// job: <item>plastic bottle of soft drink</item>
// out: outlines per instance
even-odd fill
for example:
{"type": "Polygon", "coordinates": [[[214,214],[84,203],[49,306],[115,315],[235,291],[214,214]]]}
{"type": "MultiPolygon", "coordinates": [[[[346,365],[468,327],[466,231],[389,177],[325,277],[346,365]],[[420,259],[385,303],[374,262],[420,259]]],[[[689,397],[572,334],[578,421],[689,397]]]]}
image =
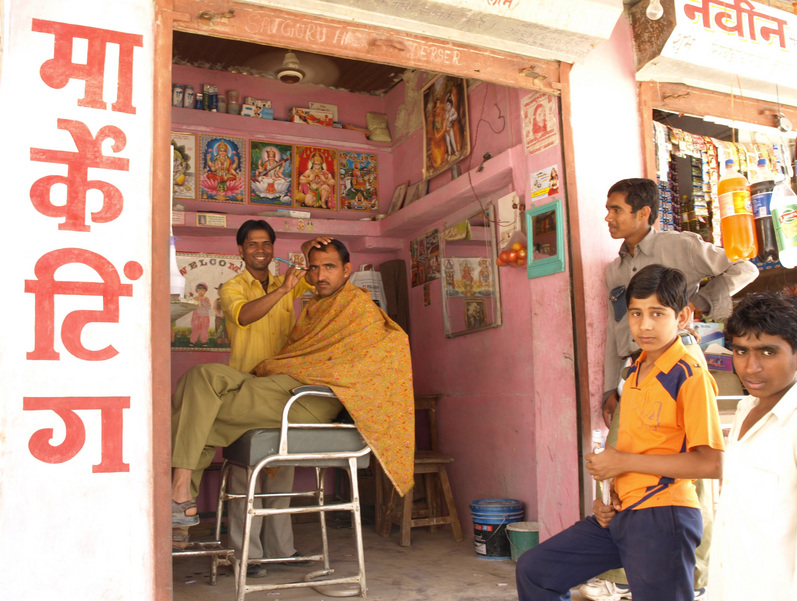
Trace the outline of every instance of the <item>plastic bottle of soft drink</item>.
{"type": "Polygon", "coordinates": [[[751,182],[751,193],[752,207],[754,216],[758,250],[757,259],[762,262],[773,262],[778,260],[778,249],[772,220],[770,204],[774,182],[774,175],[769,169],[765,157],[758,160],[757,170],[751,182]]]}
{"type": "Polygon", "coordinates": [[[727,256],[733,261],[740,259],[751,259],[756,256],[758,252],[755,235],[755,229],[750,197],[750,189],[747,179],[734,168],[734,161],[730,159],[725,162],[725,169],[719,182],[718,188],[721,219],[721,233],[723,245],[727,256]]]}
{"type": "Polygon", "coordinates": [[[772,195],[771,208],[779,251],[779,260],[784,267],[791,269],[797,265],[797,196],[789,185],[788,180],[783,180],[775,188],[772,195]]]}

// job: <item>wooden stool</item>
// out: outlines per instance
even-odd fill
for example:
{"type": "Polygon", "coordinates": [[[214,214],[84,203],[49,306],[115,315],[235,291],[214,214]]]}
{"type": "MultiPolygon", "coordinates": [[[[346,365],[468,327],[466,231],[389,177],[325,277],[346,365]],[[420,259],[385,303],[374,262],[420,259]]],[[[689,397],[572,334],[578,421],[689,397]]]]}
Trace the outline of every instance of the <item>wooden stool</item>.
{"type": "Polygon", "coordinates": [[[442,395],[415,395],[416,416],[421,411],[427,412],[428,416],[430,451],[415,451],[414,471],[416,486],[401,499],[393,488],[385,489],[389,484],[380,467],[376,468],[376,530],[383,537],[389,536],[394,523],[400,525],[400,546],[409,546],[411,542],[410,529],[416,527],[429,526],[431,532],[436,532],[437,526],[451,524],[453,538],[460,543],[464,539],[446,469],[446,465],[454,461],[452,457],[439,452],[437,421],[437,402],[442,395]],[[421,503],[414,503],[415,492],[419,487],[419,475],[423,475],[423,483],[425,487],[425,495],[421,503]],[[440,502],[438,494],[438,484],[442,492],[448,516],[440,515],[440,502]]]}

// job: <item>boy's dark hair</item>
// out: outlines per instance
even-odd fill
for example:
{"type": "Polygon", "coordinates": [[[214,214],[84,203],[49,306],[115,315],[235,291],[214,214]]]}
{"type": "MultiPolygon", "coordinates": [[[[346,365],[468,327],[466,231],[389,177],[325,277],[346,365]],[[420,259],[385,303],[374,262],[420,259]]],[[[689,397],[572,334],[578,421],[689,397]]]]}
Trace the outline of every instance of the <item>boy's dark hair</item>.
{"type": "Polygon", "coordinates": [[[658,218],[659,204],[659,191],[657,183],[652,180],[643,178],[631,178],[618,181],[608,191],[607,196],[617,193],[622,193],[626,195],[625,200],[632,208],[632,213],[635,213],[647,205],[651,210],[648,221],[649,225],[653,225],[658,218]]]}
{"type": "Polygon", "coordinates": [[[263,230],[267,232],[273,244],[276,240],[276,234],[272,227],[265,220],[246,220],[239,228],[236,235],[236,241],[239,246],[243,246],[249,233],[254,230],[263,230]]]}
{"type": "Polygon", "coordinates": [[[758,336],[763,333],[782,338],[791,345],[792,351],[797,352],[797,299],[783,296],[779,293],[772,292],[748,293],[734,310],[725,327],[726,336],[730,342],[735,337],[751,335],[758,336]]]}
{"type": "Polygon", "coordinates": [[[321,250],[326,252],[330,251],[330,247],[334,248],[338,253],[341,260],[344,265],[350,262],[350,255],[348,250],[344,243],[336,239],[332,239],[329,243],[320,247],[312,246],[308,252],[308,259],[310,259],[314,251],[321,250]]]}
{"type": "Polygon", "coordinates": [[[626,306],[629,306],[632,298],[639,299],[645,299],[655,295],[663,305],[672,309],[678,314],[682,309],[688,305],[687,280],[681,271],[658,264],[652,264],[643,268],[633,276],[626,290],[626,306]]]}

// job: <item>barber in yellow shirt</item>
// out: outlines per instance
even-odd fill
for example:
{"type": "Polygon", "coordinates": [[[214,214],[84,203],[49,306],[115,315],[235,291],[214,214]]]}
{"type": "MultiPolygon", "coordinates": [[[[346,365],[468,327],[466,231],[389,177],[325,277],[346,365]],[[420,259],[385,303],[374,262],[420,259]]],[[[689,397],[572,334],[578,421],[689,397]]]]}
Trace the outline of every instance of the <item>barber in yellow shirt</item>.
{"type": "MultiPolygon", "coordinates": [[[[221,304],[231,342],[230,366],[247,373],[259,363],[279,352],[283,347],[296,320],[294,300],[312,288],[304,279],[303,272],[291,266],[282,276],[270,276],[268,267],[274,256],[273,247],[276,237],[273,229],[265,220],[247,220],[239,229],[236,237],[239,253],[245,263],[245,270],[224,284],[220,291],[221,304]]],[[[265,523],[261,523],[262,518],[254,518],[250,541],[250,558],[289,557],[296,554],[290,514],[268,517],[265,523]]],[[[229,533],[231,545],[240,553],[243,535],[243,501],[231,501],[229,512],[229,533]]],[[[294,468],[278,468],[275,477],[264,476],[267,492],[291,492],[293,487],[294,468]]],[[[244,470],[235,468],[230,473],[231,492],[246,492],[246,476],[244,470]]],[[[322,236],[301,244],[305,258],[310,248],[328,243],[330,238],[322,236]]],[[[266,565],[250,565],[247,576],[251,578],[267,576],[266,565]]],[[[272,507],[288,507],[290,499],[268,501],[272,507]]]]}

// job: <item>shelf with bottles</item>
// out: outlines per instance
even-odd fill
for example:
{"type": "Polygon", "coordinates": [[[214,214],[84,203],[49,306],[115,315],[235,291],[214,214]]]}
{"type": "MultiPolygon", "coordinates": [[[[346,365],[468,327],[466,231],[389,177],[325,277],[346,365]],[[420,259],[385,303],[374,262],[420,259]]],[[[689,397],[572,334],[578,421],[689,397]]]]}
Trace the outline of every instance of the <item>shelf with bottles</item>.
{"type": "Polygon", "coordinates": [[[172,107],[172,129],[191,133],[206,134],[217,132],[230,132],[234,135],[251,139],[265,139],[269,141],[308,145],[339,145],[351,150],[392,153],[393,142],[380,142],[367,139],[363,130],[332,127],[238,115],[177,107],[172,107]]]}

